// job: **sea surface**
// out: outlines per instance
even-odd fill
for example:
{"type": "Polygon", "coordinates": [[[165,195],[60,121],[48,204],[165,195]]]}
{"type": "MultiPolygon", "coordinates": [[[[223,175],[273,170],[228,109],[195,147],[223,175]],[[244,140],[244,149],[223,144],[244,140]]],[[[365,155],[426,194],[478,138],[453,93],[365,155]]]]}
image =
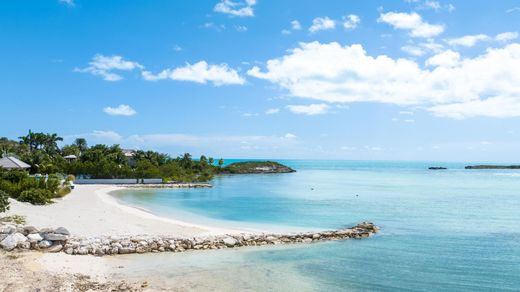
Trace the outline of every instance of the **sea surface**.
{"type": "Polygon", "coordinates": [[[217,177],[211,182],[215,187],[208,189],[126,190],[112,193],[121,203],[145,209],[157,215],[204,224],[255,229],[296,230],[332,229],[354,225],[363,221],[372,221],[382,228],[380,233],[368,239],[321,243],[306,245],[171,254],[128,256],[119,259],[133,276],[147,278],[183,289],[236,291],[240,290],[317,291],[520,291],[520,170],[464,170],[465,163],[364,161],[326,161],[278,160],[298,171],[290,174],[234,175],[217,177]],[[428,166],[446,166],[448,170],[428,170],[428,166]]]}

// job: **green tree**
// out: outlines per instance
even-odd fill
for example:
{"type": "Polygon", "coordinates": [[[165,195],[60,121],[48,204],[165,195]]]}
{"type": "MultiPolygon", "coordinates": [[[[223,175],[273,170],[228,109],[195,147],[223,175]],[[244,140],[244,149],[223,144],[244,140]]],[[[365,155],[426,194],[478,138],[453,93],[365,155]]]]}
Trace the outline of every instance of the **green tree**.
{"type": "Polygon", "coordinates": [[[219,159],[218,164],[219,167],[222,167],[224,165],[224,161],[221,157],[221,159],[219,159]]]}
{"type": "Polygon", "coordinates": [[[8,194],[2,190],[0,190],[0,213],[7,212],[5,211],[9,210],[9,205],[8,194]]]}
{"type": "Polygon", "coordinates": [[[86,139],[84,138],[77,138],[76,140],[75,138],[74,145],[76,145],[77,146],[80,152],[80,154],[87,150],[88,149],[88,145],[86,139]]]}

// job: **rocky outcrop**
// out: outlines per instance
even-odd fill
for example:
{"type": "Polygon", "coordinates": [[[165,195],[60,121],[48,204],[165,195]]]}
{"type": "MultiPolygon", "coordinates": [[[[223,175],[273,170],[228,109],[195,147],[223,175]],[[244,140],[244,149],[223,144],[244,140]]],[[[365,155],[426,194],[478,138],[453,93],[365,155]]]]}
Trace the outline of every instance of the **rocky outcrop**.
{"type": "Polygon", "coordinates": [[[33,234],[26,232],[26,227],[8,223],[0,223],[0,235],[7,235],[0,241],[0,245],[4,250],[11,251],[15,249],[26,250],[35,250],[47,252],[62,252],[72,255],[94,255],[98,256],[124,254],[158,252],[181,252],[191,250],[204,250],[285,244],[308,243],[331,240],[358,239],[365,238],[379,231],[379,228],[372,223],[364,222],[353,227],[329,231],[306,233],[282,234],[246,234],[182,238],[159,236],[129,236],[125,237],[115,236],[106,236],[87,238],[71,236],[66,228],[33,230],[33,234]]]}
{"type": "Polygon", "coordinates": [[[290,173],[295,172],[295,170],[287,166],[281,164],[277,162],[267,161],[251,161],[249,162],[241,162],[233,163],[223,168],[222,171],[223,174],[257,174],[280,173],[290,173]]]}
{"type": "Polygon", "coordinates": [[[475,165],[473,166],[465,166],[465,169],[520,169],[520,165],[475,165]]]}

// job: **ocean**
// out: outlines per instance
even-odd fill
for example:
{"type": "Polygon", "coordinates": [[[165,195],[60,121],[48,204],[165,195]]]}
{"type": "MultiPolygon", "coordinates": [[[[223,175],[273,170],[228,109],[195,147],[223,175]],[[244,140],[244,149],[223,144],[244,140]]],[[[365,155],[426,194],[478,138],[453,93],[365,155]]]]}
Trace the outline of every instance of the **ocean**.
{"type": "Polygon", "coordinates": [[[145,209],[157,215],[208,225],[249,229],[286,230],[290,231],[332,229],[354,225],[363,221],[371,221],[381,227],[381,232],[371,238],[282,247],[247,248],[236,250],[195,252],[191,253],[129,256],[120,259],[134,276],[146,278],[152,275],[155,280],[190,289],[211,290],[346,291],[393,291],[397,290],[426,291],[436,290],[461,291],[520,290],[520,170],[464,170],[465,163],[368,161],[324,161],[278,160],[298,171],[289,174],[243,175],[219,176],[212,181],[214,187],[209,189],[193,189],[123,190],[112,194],[121,203],[145,209]],[[428,166],[445,166],[449,170],[428,170],[428,166]]]}

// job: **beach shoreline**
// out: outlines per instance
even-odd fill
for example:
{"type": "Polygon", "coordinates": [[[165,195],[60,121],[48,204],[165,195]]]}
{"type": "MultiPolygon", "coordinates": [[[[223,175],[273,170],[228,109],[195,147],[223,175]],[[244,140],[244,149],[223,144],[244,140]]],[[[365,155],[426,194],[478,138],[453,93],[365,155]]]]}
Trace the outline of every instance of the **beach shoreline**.
{"type": "Polygon", "coordinates": [[[169,218],[161,217],[141,209],[119,203],[116,199],[111,196],[110,192],[127,188],[115,185],[77,185],[75,189],[65,197],[57,199],[51,205],[38,206],[12,200],[10,209],[4,216],[20,215],[26,218],[27,224],[39,228],[58,227],[62,226],[67,228],[73,235],[89,237],[89,236],[114,235],[128,236],[135,235],[153,235],[185,237],[245,233],[250,233],[251,231],[202,225],[169,218]]]}

